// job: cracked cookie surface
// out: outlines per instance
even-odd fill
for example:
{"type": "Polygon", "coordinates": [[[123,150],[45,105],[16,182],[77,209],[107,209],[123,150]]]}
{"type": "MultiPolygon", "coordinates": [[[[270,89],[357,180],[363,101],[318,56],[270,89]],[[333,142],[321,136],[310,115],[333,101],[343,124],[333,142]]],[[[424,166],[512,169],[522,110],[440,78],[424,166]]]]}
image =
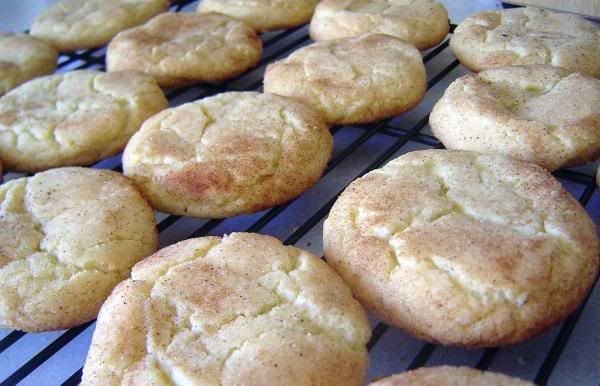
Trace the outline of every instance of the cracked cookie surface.
{"type": "Polygon", "coordinates": [[[88,168],[62,168],[40,173],[34,176],[11,181],[0,185],[0,292],[0,327],[31,331],[55,330],[73,327],[93,319],[113,287],[128,276],[132,266],[141,259],[155,251],[158,239],[152,210],[133,183],[118,173],[88,168]]]}
{"type": "Polygon", "coordinates": [[[570,14],[553,12],[530,7],[493,11],[486,11],[470,16],[458,25],[450,41],[453,52],[463,65],[473,71],[479,71],[490,68],[512,65],[545,64],[564,68],[594,77],[600,78],[600,27],[580,16],[570,14]]]}
{"type": "Polygon", "coordinates": [[[551,170],[596,160],[600,155],[600,80],[564,69],[543,65],[511,66],[488,70],[462,77],[454,81],[446,90],[443,97],[437,102],[430,116],[430,125],[434,134],[447,148],[503,155],[535,163],[551,170]]]}
{"type": "Polygon", "coordinates": [[[479,370],[466,367],[438,366],[434,367],[421,368],[394,375],[371,383],[372,386],[468,386],[535,386],[533,383],[499,373],[479,370]]]}
{"type": "Polygon", "coordinates": [[[409,153],[353,182],[338,199],[324,225],[324,245],[326,258],[351,287],[358,300],[383,321],[430,342],[471,347],[485,347],[516,343],[546,330],[563,319],[576,308],[592,284],[598,269],[598,240],[594,224],[581,206],[549,173],[539,166],[503,157],[463,151],[429,150],[409,153]]]}
{"type": "Polygon", "coordinates": [[[252,385],[274,384],[297,385],[329,384],[362,385],[367,364],[366,344],[370,335],[369,325],[358,303],[352,297],[350,290],[330,267],[314,256],[297,248],[285,246],[276,238],[248,233],[235,233],[223,238],[206,237],[187,240],[163,249],[135,266],[130,278],[119,285],[102,308],[83,373],[83,385],[155,384],[252,385]]]}
{"type": "Polygon", "coordinates": [[[122,150],[133,133],[138,130],[144,120],[168,106],[168,102],[153,79],[141,73],[130,71],[109,73],[87,70],[82,70],[35,79],[22,85],[0,98],[0,156],[7,170],[33,172],[61,166],[86,165],[113,155],[122,150]]]}
{"type": "Polygon", "coordinates": [[[287,58],[271,64],[267,68],[264,79],[264,91],[299,99],[317,110],[329,124],[347,124],[366,123],[397,115],[411,109],[422,99],[427,87],[425,69],[420,52],[411,45],[391,36],[380,34],[367,34],[358,37],[319,42],[297,50],[287,58]]]}
{"type": "Polygon", "coordinates": [[[25,82],[36,77],[46,75],[53,73],[56,68],[56,63],[58,52],[51,46],[43,41],[32,37],[26,34],[17,34],[0,32],[0,96],[12,89],[25,82]]]}
{"type": "Polygon", "coordinates": [[[203,0],[198,4],[197,11],[203,13],[212,12],[216,12],[230,16],[242,21],[258,32],[280,29],[289,29],[307,23],[310,19],[317,4],[317,0],[203,0]]]}
{"type": "Polygon", "coordinates": [[[107,50],[107,67],[109,71],[124,70],[138,70],[153,76],[162,87],[178,87],[197,82],[208,82],[215,83],[238,75],[257,64],[260,58],[262,50],[261,40],[251,28],[243,23],[227,16],[215,13],[202,14],[188,13],[167,13],[156,17],[145,24],[119,33],[110,43],[107,50]]]}
{"type": "Polygon", "coordinates": [[[323,0],[317,6],[310,25],[310,35],[313,40],[318,41],[352,37],[367,33],[378,33],[394,36],[415,46],[419,49],[423,50],[433,47],[442,41],[449,31],[448,14],[443,5],[433,0],[323,0]]]}
{"type": "Polygon", "coordinates": [[[123,158],[124,173],[138,182],[154,207],[168,213],[209,218],[218,218],[259,211],[287,201],[302,193],[319,179],[331,154],[332,138],[326,125],[315,111],[295,100],[277,95],[252,92],[229,92],[163,111],[145,122],[139,132],[134,135],[126,147],[123,158]]]}
{"type": "Polygon", "coordinates": [[[31,35],[47,41],[61,52],[69,52],[77,50],[98,47],[108,43],[118,32],[143,23],[160,13],[167,11],[169,0],[62,0],[46,9],[42,14],[35,19],[31,27],[31,35]]]}

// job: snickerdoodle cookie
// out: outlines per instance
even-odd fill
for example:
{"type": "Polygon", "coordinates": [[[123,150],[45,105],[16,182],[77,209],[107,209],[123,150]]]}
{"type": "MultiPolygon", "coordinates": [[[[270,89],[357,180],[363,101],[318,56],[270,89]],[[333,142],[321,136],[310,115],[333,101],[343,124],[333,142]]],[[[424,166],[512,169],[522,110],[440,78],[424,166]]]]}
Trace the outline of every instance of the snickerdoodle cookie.
{"type": "Polygon", "coordinates": [[[411,109],[423,98],[427,87],[425,69],[421,55],[415,47],[392,36],[380,34],[367,34],[358,37],[319,42],[297,50],[287,58],[269,65],[264,76],[264,91],[296,98],[316,109],[329,124],[347,124],[366,123],[394,116],[411,109]]]}
{"type": "Polygon", "coordinates": [[[578,306],[592,285],[598,270],[599,245],[595,225],[581,206],[548,171],[537,165],[500,156],[461,151],[429,150],[407,153],[350,184],[334,205],[324,225],[324,246],[326,259],[350,286],[358,300],[378,318],[421,339],[437,343],[470,347],[486,347],[517,343],[543,332],[562,320],[578,306]]]}
{"type": "Polygon", "coordinates": [[[164,384],[213,385],[363,385],[368,360],[365,346],[370,336],[369,326],[362,310],[345,284],[329,266],[318,258],[297,248],[282,245],[279,240],[258,234],[237,233],[222,237],[206,237],[187,240],[163,249],[135,266],[129,279],[118,285],[101,309],[91,346],[83,372],[82,385],[164,384]]]}
{"type": "Polygon", "coordinates": [[[230,16],[243,21],[257,31],[265,31],[292,28],[307,23],[310,19],[316,7],[318,0],[202,0],[199,4],[197,10],[202,13],[211,12],[216,12],[230,16]]]}
{"type": "Polygon", "coordinates": [[[462,77],[454,81],[446,90],[444,95],[436,104],[430,116],[430,125],[434,134],[447,148],[500,154],[536,163],[551,170],[595,160],[600,156],[600,80],[564,69],[543,65],[511,66],[488,70],[462,77]]]}
{"type": "Polygon", "coordinates": [[[62,168],[39,173],[34,176],[10,181],[0,185],[0,290],[0,327],[31,331],[57,330],[72,327],[94,319],[101,305],[116,284],[129,276],[130,270],[135,263],[155,251],[158,239],[152,210],[132,181],[115,172],[88,168],[62,168]]]}
{"type": "Polygon", "coordinates": [[[600,27],[580,16],[527,7],[492,11],[483,11],[467,18],[458,25],[450,41],[450,45],[454,53],[463,65],[473,71],[479,71],[490,68],[510,65],[543,64],[557,66],[598,78],[600,77],[600,27]]]}
{"type": "Polygon", "coordinates": [[[321,117],[314,110],[295,100],[277,95],[252,92],[228,92],[163,111],[145,122],[139,132],[134,135],[126,147],[123,158],[124,173],[137,181],[154,207],[168,213],[208,218],[219,218],[259,211],[287,201],[302,193],[317,181],[324,170],[332,150],[332,137],[321,117]]]}
{"type": "Polygon", "coordinates": [[[24,82],[39,76],[47,75],[53,73],[56,68],[56,63],[58,52],[51,46],[43,41],[32,37],[26,34],[16,34],[0,32],[0,96],[24,82]]]}
{"type": "Polygon", "coordinates": [[[169,105],[161,90],[152,78],[141,73],[130,71],[107,73],[88,70],[81,70],[34,79],[18,87],[0,98],[0,158],[8,171],[33,172],[61,166],[86,165],[115,154],[122,150],[133,133],[138,130],[143,121],[169,105]]]}
{"type": "Polygon", "coordinates": [[[130,27],[141,24],[158,14],[167,11],[169,0],[62,0],[47,9],[34,21],[30,31],[31,35],[47,41],[61,52],[69,52],[81,49],[93,48],[104,45],[119,32],[130,27]]]}
{"type": "Polygon", "coordinates": [[[381,33],[397,37],[423,50],[433,47],[442,41],[449,31],[448,14],[443,5],[433,0],[324,0],[317,6],[310,25],[310,36],[316,41],[336,39],[356,36],[366,33],[381,33]]]}
{"type": "Polygon", "coordinates": [[[216,83],[240,74],[252,67],[259,61],[263,44],[253,29],[243,23],[227,16],[215,13],[202,14],[192,13],[167,13],[154,18],[145,24],[119,33],[109,44],[107,52],[107,67],[109,71],[126,70],[137,70],[153,76],[162,87],[176,87],[198,82],[207,82],[216,83]]]}

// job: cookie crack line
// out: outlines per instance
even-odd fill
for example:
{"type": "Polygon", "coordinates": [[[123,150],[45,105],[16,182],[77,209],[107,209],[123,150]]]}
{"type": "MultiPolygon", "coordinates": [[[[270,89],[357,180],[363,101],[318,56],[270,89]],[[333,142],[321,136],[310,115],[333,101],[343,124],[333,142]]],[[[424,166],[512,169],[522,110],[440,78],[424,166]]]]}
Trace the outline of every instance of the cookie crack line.
{"type": "MultiPolygon", "coordinates": [[[[330,54],[337,59],[346,64],[352,69],[353,73],[353,80],[362,77],[371,77],[372,71],[366,74],[357,66],[352,62],[352,58],[349,59],[341,56],[336,50],[335,46],[331,44],[326,44],[326,48],[327,47],[330,54]]],[[[367,67],[368,71],[373,69],[371,67],[367,67]]]]}
{"type": "Polygon", "coordinates": [[[171,370],[161,357],[156,355],[148,354],[151,355],[154,360],[153,362],[157,365],[158,369],[163,377],[167,378],[171,385],[179,386],[181,385],[177,380],[172,374],[171,370]]]}
{"type": "Polygon", "coordinates": [[[238,346],[231,349],[223,360],[220,368],[221,378],[223,377],[223,373],[225,370],[227,363],[235,354],[243,349],[247,345],[254,342],[259,342],[262,338],[268,334],[273,332],[273,330],[263,332],[255,337],[247,340],[243,342],[238,346]]]}
{"type": "MultiPolygon", "coordinates": [[[[158,281],[162,278],[170,274],[173,269],[175,269],[184,264],[186,264],[205,257],[211,251],[222,243],[222,239],[219,239],[218,243],[212,245],[207,249],[202,249],[200,255],[193,255],[180,261],[175,262],[175,264],[168,264],[166,270],[162,270],[157,274],[159,275],[149,279],[153,281],[152,286],[149,291],[149,294],[153,292],[158,281]]],[[[143,282],[149,280],[141,280],[132,278],[133,281],[138,281],[143,282]]],[[[194,251],[197,252],[198,250],[194,251]]]]}
{"type": "MultiPolygon", "coordinates": [[[[354,0],[345,7],[348,12],[357,13],[368,15],[371,17],[377,17],[379,13],[383,16],[388,16],[383,14],[387,11],[393,6],[389,0],[385,0],[385,8],[378,10],[377,13],[370,12],[369,9],[365,10],[364,6],[369,2],[367,2],[360,0],[354,0]]],[[[408,6],[412,5],[412,1],[408,6]]]]}
{"type": "MultiPolygon", "coordinates": [[[[267,176],[274,175],[278,173],[281,160],[283,153],[283,141],[288,128],[290,128],[293,130],[297,128],[289,121],[286,115],[286,111],[285,107],[281,107],[278,112],[278,114],[284,126],[278,131],[278,138],[277,145],[274,150],[275,156],[271,163],[272,169],[272,173],[269,173],[261,177],[263,178],[267,176]]],[[[254,181],[255,183],[258,179],[254,181]]]]}
{"type": "MultiPolygon", "coordinates": [[[[131,126],[132,113],[131,115],[131,99],[116,96],[111,93],[105,92],[98,88],[97,81],[100,76],[106,76],[109,74],[102,73],[95,76],[92,81],[92,90],[101,95],[109,98],[117,104],[122,111],[123,109],[126,113],[126,123],[115,132],[116,134],[114,138],[118,138],[120,135],[127,134],[126,129],[131,126]]],[[[135,99],[139,97],[136,95],[131,97],[135,99]]]]}
{"type": "MultiPolygon", "coordinates": [[[[177,137],[181,139],[194,148],[194,156],[185,163],[194,162],[202,162],[202,149],[205,145],[204,146],[203,140],[209,127],[215,124],[216,122],[215,118],[200,104],[196,104],[195,107],[197,107],[202,114],[208,119],[201,129],[202,133],[198,139],[192,142],[187,140],[186,136],[181,135],[173,129],[169,128],[170,131],[174,133],[177,137]]],[[[165,120],[160,124],[163,128],[165,120]]],[[[171,113],[172,116],[175,113],[171,113]]]]}

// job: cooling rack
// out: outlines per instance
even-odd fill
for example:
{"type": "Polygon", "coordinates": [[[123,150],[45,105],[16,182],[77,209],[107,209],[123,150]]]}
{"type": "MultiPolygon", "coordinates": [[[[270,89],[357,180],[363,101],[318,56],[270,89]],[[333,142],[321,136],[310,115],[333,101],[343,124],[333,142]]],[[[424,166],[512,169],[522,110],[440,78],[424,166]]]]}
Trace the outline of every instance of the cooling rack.
{"type": "MultiPolygon", "coordinates": [[[[235,231],[258,232],[275,236],[284,241],[322,256],[322,223],[339,194],[354,179],[409,151],[443,147],[431,134],[428,125],[429,112],[446,87],[455,79],[468,73],[450,53],[447,39],[438,46],[422,54],[427,71],[428,90],[424,99],[415,109],[398,117],[366,125],[335,126],[331,130],[335,140],[333,156],[321,180],[307,192],[290,202],[259,213],[221,220],[203,220],[156,213],[161,247],[187,238],[208,235],[221,235],[235,231]]],[[[419,341],[370,317],[372,337],[368,344],[370,363],[367,380],[418,367],[444,364],[463,365],[502,372],[533,381],[540,385],[600,385],[600,332],[596,326],[600,325],[600,291],[596,285],[581,307],[564,322],[543,335],[519,345],[481,350],[468,350],[437,346],[419,341]]],[[[82,369],[95,325],[91,322],[68,330],[33,334],[10,330],[0,330],[0,385],[75,385],[80,382],[82,369]]],[[[262,90],[262,79],[266,65],[311,42],[306,26],[293,29],[261,34],[264,47],[263,57],[255,69],[219,85],[197,85],[166,92],[171,106],[228,91],[262,90]]],[[[575,196],[593,218],[596,224],[600,224],[600,194],[594,180],[595,166],[589,166],[560,170],[554,173],[568,191],[575,196]]],[[[105,47],[59,56],[58,72],[82,69],[104,70],[105,47]]],[[[197,5],[195,0],[177,0],[170,5],[170,12],[193,11],[197,5]]],[[[91,167],[121,171],[121,155],[97,163],[91,167]]],[[[23,176],[7,172],[3,177],[5,181],[23,176]]]]}

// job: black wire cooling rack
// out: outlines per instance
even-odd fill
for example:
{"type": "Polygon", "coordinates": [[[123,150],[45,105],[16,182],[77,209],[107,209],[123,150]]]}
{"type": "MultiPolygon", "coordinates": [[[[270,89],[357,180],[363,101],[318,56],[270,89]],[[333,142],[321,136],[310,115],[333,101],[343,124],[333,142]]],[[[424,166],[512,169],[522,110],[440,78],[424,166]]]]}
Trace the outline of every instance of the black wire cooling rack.
{"type": "MultiPolygon", "coordinates": [[[[259,232],[279,237],[286,244],[292,244],[322,255],[321,235],[323,221],[337,197],[350,182],[401,154],[418,149],[443,148],[428,129],[429,112],[448,84],[467,72],[452,55],[447,40],[423,54],[428,76],[428,91],[422,103],[413,110],[401,116],[367,125],[333,127],[331,131],[335,139],[334,153],[323,177],[316,185],[295,200],[256,214],[221,220],[202,220],[156,213],[162,247],[183,239],[207,235],[221,235],[235,231],[259,232]]],[[[598,385],[600,381],[600,354],[596,346],[600,341],[600,333],[596,328],[600,319],[596,311],[600,303],[600,291],[596,287],[578,310],[563,323],[541,336],[516,346],[472,351],[426,344],[369,317],[374,332],[368,344],[370,365],[367,381],[408,369],[441,364],[463,365],[502,372],[531,380],[540,385],[598,385]]],[[[80,382],[82,368],[96,323],[90,322],[81,326],[62,331],[34,334],[0,329],[0,385],[75,385],[80,382]]],[[[172,106],[227,91],[262,90],[262,79],[266,65],[311,42],[307,32],[307,26],[260,35],[264,46],[263,57],[255,69],[219,85],[196,85],[165,93],[172,106]]],[[[600,192],[596,189],[593,166],[556,171],[555,175],[588,211],[596,223],[600,225],[600,192]]],[[[104,69],[105,47],[59,56],[59,72],[81,69],[104,69]]],[[[194,11],[196,0],[178,0],[171,4],[170,12],[194,11]]],[[[121,155],[97,163],[94,167],[121,171],[121,155]]],[[[7,172],[3,177],[8,180],[22,176],[7,172]]]]}

